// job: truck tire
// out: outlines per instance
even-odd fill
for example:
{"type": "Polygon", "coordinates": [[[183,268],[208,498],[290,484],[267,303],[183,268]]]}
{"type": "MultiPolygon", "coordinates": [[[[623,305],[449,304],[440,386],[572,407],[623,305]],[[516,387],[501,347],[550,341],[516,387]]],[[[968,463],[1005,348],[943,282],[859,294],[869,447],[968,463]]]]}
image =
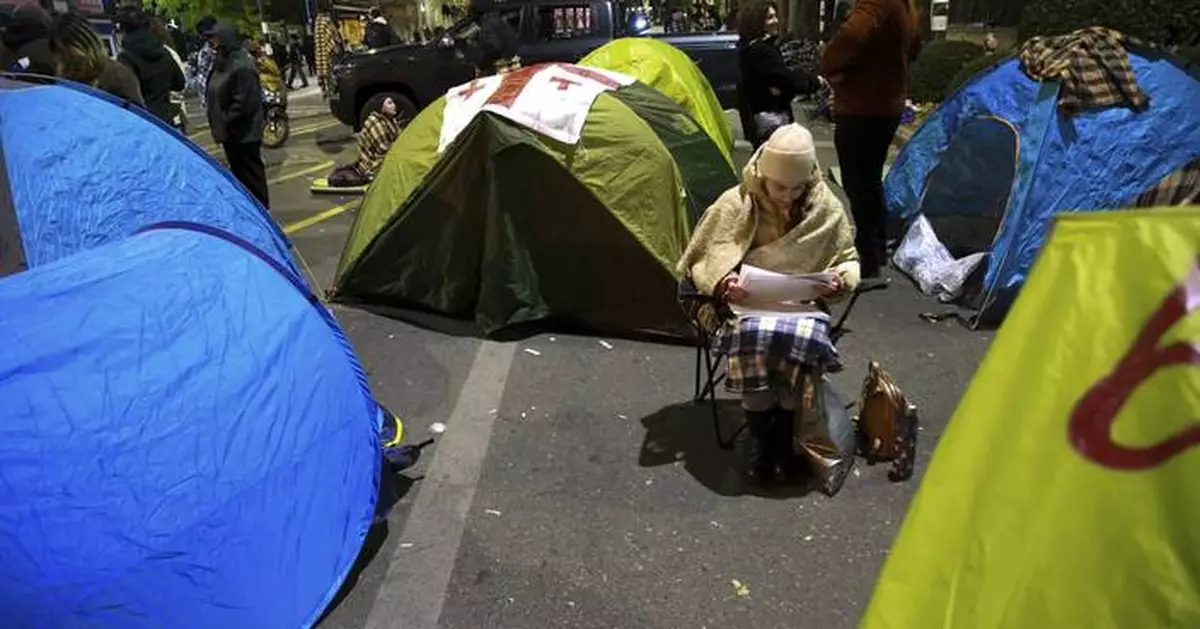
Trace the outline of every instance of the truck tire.
{"type": "Polygon", "coordinates": [[[418,111],[411,99],[401,93],[389,91],[385,91],[376,94],[368,99],[359,113],[358,128],[361,129],[367,118],[372,113],[380,110],[384,101],[388,98],[392,98],[397,107],[397,113],[401,120],[401,125],[404,126],[415,117],[418,111]]]}

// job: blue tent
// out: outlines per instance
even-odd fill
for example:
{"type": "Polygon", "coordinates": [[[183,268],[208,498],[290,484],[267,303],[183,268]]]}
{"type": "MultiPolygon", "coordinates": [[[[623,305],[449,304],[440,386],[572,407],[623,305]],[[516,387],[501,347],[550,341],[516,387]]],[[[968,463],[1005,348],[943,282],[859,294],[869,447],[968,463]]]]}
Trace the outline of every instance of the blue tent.
{"type": "Polygon", "coordinates": [[[1177,59],[1149,49],[1133,49],[1128,55],[1140,85],[1150,98],[1150,107],[1142,112],[1117,107],[1066,116],[1057,108],[1058,82],[1037,83],[1024,74],[1017,58],[1007,59],[976,78],[942,104],[910,139],[890,170],[884,187],[891,218],[906,220],[925,213],[950,251],[959,255],[990,250],[981,294],[979,322],[991,324],[1002,319],[1046,238],[1052,217],[1059,212],[1107,210],[1128,207],[1144,192],[1200,156],[1200,72],[1177,59]]]}
{"type": "Polygon", "coordinates": [[[202,150],[143,110],[103,93],[78,84],[22,75],[0,75],[0,277],[128,236],[144,226],[161,221],[180,220],[215,226],[244,238],[292,271],[297,271],[286,237],[262,207],[225,169],[202,150]]]}
{"type": "Polygon", "coordinates": [[[0,545],[0,627],[28,629],[212,629],[216,628],[293,629],[312,627],[350,570],[372,521],[380,469],[379,412],[354,354],[332,317],[291,271],[246,240],[204,225],[179,223],[152,226],[141,233],[0,279],[0,545]]]}

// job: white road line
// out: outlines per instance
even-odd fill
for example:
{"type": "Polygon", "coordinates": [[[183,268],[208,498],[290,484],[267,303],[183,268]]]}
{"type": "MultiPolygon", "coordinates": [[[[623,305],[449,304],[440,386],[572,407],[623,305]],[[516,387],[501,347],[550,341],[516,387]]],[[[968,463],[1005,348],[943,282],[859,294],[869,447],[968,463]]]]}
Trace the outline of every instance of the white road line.
{"type": "Polygon", "coordinates": [[[499,408],[516,349],[516,345],[483,341],[441,438],[400,537],[406,545],[397,547],[389,560],[388,572],[368,616],[366,629],[437,629],[448,587],[496,419],[490,410],[499,408]]]}

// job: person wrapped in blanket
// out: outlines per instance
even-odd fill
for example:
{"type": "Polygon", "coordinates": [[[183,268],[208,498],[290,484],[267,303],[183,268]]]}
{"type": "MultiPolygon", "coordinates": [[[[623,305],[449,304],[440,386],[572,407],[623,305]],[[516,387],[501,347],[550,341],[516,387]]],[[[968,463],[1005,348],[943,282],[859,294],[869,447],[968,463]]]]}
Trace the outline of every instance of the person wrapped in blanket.
{"type": "MultiPolygon", "coordinates": [[[[678,273],[690,278],[700,291],[726,304],[739,305],[749,296],[738,279],[742,263],[782,274],[833,273],[837,278],[823,288],[823,300],[834,301],[853,293],[860,280],[859,257],[854,245],[854,231],[843,206],[822,177],[812,136],[808,130],[794,123],[778,127],[744,167],[742,184],[725,192],[704,215],[678,265],[678,273]]],[[[715,340],[728,359],[727,390],[741,396],[751,438],[744,440],[747,472],[754,483],[765,487],[796,469],[793,420],[805,376],[840,369],[838,354],[829,336],[829,318],[799,311],[794,314],[733,317],[721,322],[715,340]]]]}
{"type": "Polygon", "coordinates": [[[354,187],[367,185],[374,179],[391,147],[403,128],[403,124],[396,102],[390,97],[386,97],[379,110],[372,112],[363,123],[357,142],[358,158],[354,163],[341,166],[335,169],[327,179],[331,187],[354,187]]]}

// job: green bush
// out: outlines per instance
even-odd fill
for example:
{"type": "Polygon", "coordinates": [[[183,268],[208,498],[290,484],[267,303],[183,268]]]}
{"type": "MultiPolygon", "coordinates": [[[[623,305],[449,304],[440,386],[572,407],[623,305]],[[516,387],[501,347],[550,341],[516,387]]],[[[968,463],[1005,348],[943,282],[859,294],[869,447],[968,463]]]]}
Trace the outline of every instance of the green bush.
{"type": "Polygon", "coordinates": [[[957,91],[977,75],[990,68],[994,65],[1010,56],[1013,51],[1003,51],[988,55],[985,54],[968,62],[963,66],[959,70],[953,77],[947,89],[947,96],[957,91]]]}
{"type": "Polygon", "coordinates": [[[1117,30],[1151,43],[1183,46],[1200,44],[1200,0],[1030,0],[1023,11],[1020,27],[1020,40],[1039,35],[1060,35],[1091,26],[1103,26],[1117,30]]]}
{"type": "Polygon", "coordinates": [[[909,97],[917,103],[939,102],[955,89],[954,80],[961,70],[969,63],[977,62],[984,54],[984,48],[974,42],[945,40],[932,42],[926,45],[919,57],[910,68],[910,78],[909,97]]]}

